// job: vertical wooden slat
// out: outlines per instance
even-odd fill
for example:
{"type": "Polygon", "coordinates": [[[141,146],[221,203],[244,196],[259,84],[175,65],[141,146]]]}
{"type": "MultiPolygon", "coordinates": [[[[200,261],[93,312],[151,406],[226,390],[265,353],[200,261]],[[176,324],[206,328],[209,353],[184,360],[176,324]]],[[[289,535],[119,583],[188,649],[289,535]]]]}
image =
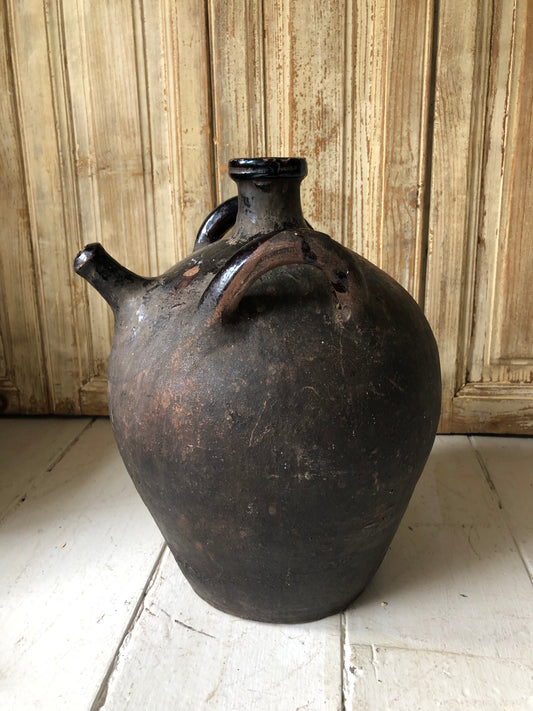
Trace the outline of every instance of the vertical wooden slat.
{"type": "MultiPolygon", "coordinates": [[[[149,220],[145,200],[143,151],[135,55],[135,37],[131,3],[124,0],[112,3],[78,1],[63,3],[65,26],[69,28],[66,34],[66,55],[68,65],[73,128],[75,139],[77,181],[80,200],[82,242],[102,242],[111,253],[135,271],[145,271],[149,263],[147,236],[149,220]]],[[[81,394],[83,411],[90,412],[101,395],[111,338],[112,319],[107,305],[93,290],[86,288],[86,301],[89,317],[89,371],[82,376],[85,384],[81,394]]]]}
{"type": "Polygon", "coordinates": [[[46,412],[48,408],[48,396],[40,330],[36,280],[34,271],[27,199],[25,192],[24,167],[20,141],[19,128],[20,115],[18,111],[13,73],[13,64],[17,59],[12,55],[5,3],[0,3],[0,90],[3,98],[0,104],[0,121],[2,128],[0,133],[0,278],[2,295],[0,299],[0,412],[46,412]]]}
{"type": "Polygon", "coordinates": [[[389,9],[388,56],[386,86],[384,132],[385,146],[381,169],[383,190],[381,224],[381,267],[396,278],[419,302],[422,297],[421,290],[424,278],[426,239],[424,217],[428,197],[427,175],[427,142],[434,12],[433,1],[424,3],[392,2],[389,9]]]}
{"type": "Polygon", "coordinates": [[[71,271],[72,258],[85,242],[101,241],[113,255],[137,272],[154,274],[170,267],[190,250],[198,227],[213,204],[207,27],[204,8],[191,0],[177,5],[166,0],[156,4],[125,0],[110,3],[54,0],[11,0],[2,6],[7,8],[6,32],[12,49],[13,74],[5,62],[2,80],[11,101],[5,104],[7,128],[3,136],[5,190],[6,235],[20,232],[18,249],[9,241],[3,242],[2,270],[6,275],[5,295],[0,314],[0,387],[8,411],[102,414],[106,412],[106,365],[111,342],[112,320],[108,307],[99,296],[71,271]],[[22,285],[33,277],[32,266],[37,278],[33,287],[22,285]],[[22,321],[13,328],[14,313],[22,321]],[[46,386],[50,389],[50,404],[46,400],[46,386]]]}
{"type": "MultiPolygon", "coordinates": [[[[80,231],[79,245],[99,240],[121,262],[140,274],[157,274],[169,268],[191,249],[197,229],[212,206],[206,20],[203,11],[194,2],[147,4],[138,2],[94,3],[78,0],[72,3],[61,3],[66,32],[65,41],[76,161],[75,176],[79,198],[80,231]]],[[[81,328],[83,346],[80,353],[86,353],[81,379],[81,410],[90,415],[107,411],[105,373],[112,334],[112,318],[108,307],[94,291],[76,280],[84,291],[83,301],[88,313],[86,326],[81,328]]]]}
{"type": "Polygon", "coordinates": [[[422,4],[374,0],[366,3],[352,3],[348,15],[350,46],[346,105],[350,116],[344,146],[346,157],[346,229],[349,233],[348,243],[399,281],[419,300],[423,276],[425,239],[423,215],[426,197],[426,145],[430,88],[433,17],[433,2],[422,4]]]}
{"type": "MultiPolygon", "coordinates": [[[[55,76],[56,65],[52,59],[53,43],[51,39],[50,8],[46,1],[24,0],[16,3],[8,2],[9,30],[13,46],[14,88],[19,113],[21,144],[24,163],[29,227],[31,232],[33,266],[36,272],[46,374],[52,411],[60,413],[79,413],[79,405],[76,396],[79,380],[77,345],[77,330],[71,306],[71,263],[68,237],[71,210],[70,193],[65,187],[63,168],[64,157],[61,136],[63,87],[57,89],[60,78],[55,76]]],[[[31,367],[26,359],[24,367],[31,367]]]]}
{"type": "Polygon", "coordinates": [[[293,134],[290,118],[295,109],[293,79],[294,81],[293,50],[292,46],[295,29],[292,12],[293,0],[264,0],[265,37],[265,93],[268,100],[264,110],[268,114],[267,133],[267,152],[273,155],[284,156],[295,155],[293,145],[293,134]]]}
{"type": "Polygon", "coordinates": [[[385,93],[387,74],[387,37],[389,30],[389,14],[386,0],[370,0],[370,2],[352,2],[347,20],[351,25],[351,46],[349,50],[350,64],[348,69],[347,102],[350,108],[350,123],[347,127],[346,141],[347,193],[348,212],[346,216],[346,229],[353,232],[349,241],[354,249],[376,264],[381,265],[381,219],[383,195],[383,180],[384,120],[386,113],[385,93]]]}
{"type": "Polygon", "coordinates": [[[306,157],[310,173],[302,185],[304,213],[314,227],[328,232],[342,242],[343,178],[342,162],[344,101],[345,27],[345,3],[299,2],[295,0],[264,0],[265,26],[265,84],[268,146],[269,152],[306,157]]]}
{"type": "Polygon", "coordinates": [[[473,288],[474,293],[472,335],[470,340],[467,365],[470,381],[482,381],[484,367],[490,359],[490,314],[494,300],[494,278],[501,219],[502,203],[504,198],[502,160],[502,154],[506,140],[508,117],[508,77],[511,67],[512,51],[511,38],[514,10],[511,3],[496,2],[491,24],[490,36],[487,41],[491,46],[486,50],[487,92],[482,96],[481,119],[484,123],[484,139],[482,153],[478,162],[480,174],[479,203],[478,213],[474,215],[476,222],[468,227],[479,236],[473,245],[476,265],[473,288]]]}
{"type": "Polygon", "coordinates": [[[217,181],[216,186],[217,202],[225,200],[236,192],[235,184],[227,176],[227,164],[230,159],[240,157],[255,157],[268,153],[265,138],[263,44],[263,0],[229,0],[224,3],[208,0],[208,16],[210,39],[211,78],[213,109],[214,157],[217,181]]]}
{"type": "Polygon", "coordinates": [[[528,142],[531,131],[531,90],[525,78],[531,18],[528,2],[507,3],[496,0],[468,6],[440,4],[432,165],[432,183],[426,301],[427,311],[439,342],[443,375],[443,409],[440,431],[463,432],[526,433],[532,431],[533,389],[531,382],[532,362],[528,338],[531,284],[530,254],[524,240],[529,218],[526,195],[531,189],[529,164],[533,153],[528,142]],[[517,185],[520,196],[513,211],[513,182],[517,167],[521,175],[517,185]]]}
{"type": "Polygon", "coordinates": [[[482,54],[485,44],[482,40],[490,23],[490,8],[486,3],[439,3],[435,81],[435,102],[433,122],[432,163],[428,244],[427,283],[425,302],[426,312],[439,344],[443,383],[443,409],[440,427],[442,431],[450,431],[454,395],[459,385],[457,378],[465,370],[457,366],[464,357],[461,347],[468,325],[468,312],[471,299],[472,257],[467,238],[467,228],[474,205],[472,192],[479,184],[479,178],[473,170],[482,140],[482,124],[476,120],[483,80],[476,72],[484,65],[482,54]]]}
{"type": "Polygon", "coordinates": [[[533,342],[533,253],[530,242],[533,225],[531,206],[533,202],[533,71],[533,7],[525,0],[520,0],[511,15],[507,4],[503,3],[500,35],[495,42],[494,55],[501,41],[503,54],[495,68],[503,73],[501,82],[505,90],[504,117],[504,141],[494,136],[495,150],[499,149],[499,172],[495,177],[502,176],[504,199],[501,209],[499,229],[500,238],[493,272],[494,290],[490,355],[493,366],[501,360],[502,367],[497,375],[497,380],[532,382],[533,354],[531,346],[533,342]]]}
{"type": "Polygon", "coordinates": [[[140,87],[140,94],[146,96],[150,136],[151,162],[155,231],[153,248],[156,252],[157,272],[164,271],[191,251],[197,231],[207,214],[214,206],[213,168],[211,162],[210,88],[207,20],[203,4],[188,0],[178,3],[167,0],[160,0],[157,12],[153,4],[143,4],[142,11],[146,88],[140,87]]]}
{"type": "MultiPolygon", "coordinates": [[[[350,1],[326,4],[315,1],[303,4],[294,0],[267,0],[254,4],[253,22],[249,2],[211,3],[213,97],[219,171],[224,171],[227,158],[247,148],[247,154],[302,155],[308,159],[309,175],[302,185],[305,214],[312,223],[384,267],[419,297],[425,245],[423,222],[426,159],[425,148],[427,128],[433,6],[381,0],[359,3],[350,1]],[[264,43],[259,30],[262,22],[264,29],[264,43]]],[[[224,198],[236,189],[223,189],[224,198]]]]}

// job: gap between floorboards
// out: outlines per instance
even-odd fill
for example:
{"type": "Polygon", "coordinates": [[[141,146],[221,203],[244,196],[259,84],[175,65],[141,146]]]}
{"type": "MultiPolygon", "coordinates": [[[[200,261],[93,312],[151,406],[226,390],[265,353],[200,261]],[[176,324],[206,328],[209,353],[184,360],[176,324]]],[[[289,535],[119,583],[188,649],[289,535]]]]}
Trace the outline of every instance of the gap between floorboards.
{"type": "Polygon", "coordinates": [[[149,592],[156,580],[161,567],[165,551],[167,547],[166,543],[163,543],[153,566],[148,576],[147,581],[142,591],[117,647],[93,702],[89,711],[99,711],[104,707],[106,700],[110,683],[113,675],[117,667],[124,645],[144,611],[144,602],[149,592]]]}

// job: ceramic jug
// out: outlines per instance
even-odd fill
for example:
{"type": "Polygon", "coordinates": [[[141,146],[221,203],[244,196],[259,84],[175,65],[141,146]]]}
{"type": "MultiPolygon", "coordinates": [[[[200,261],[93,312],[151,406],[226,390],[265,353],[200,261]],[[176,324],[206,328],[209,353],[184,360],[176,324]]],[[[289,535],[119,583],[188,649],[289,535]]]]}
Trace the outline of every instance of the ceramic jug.
{"type": "Polygon", "coordinates": [[[109,412],[118,448],[136,488],[157,523],[180,568],[196,592],[210,604],[234,615],[269,622],[306,622],[343,610],[362,592],[380,564],[390,544],[432,447],[440,412],[440,374],[437,347],[429,325],[417,304],[393,278],[328,236],[311,228],[302,214],[299,187],[308,170],[304,158],[257,158],[231,160],[228,172],[238,185],[238,197],[221,205],[204,222],[191,255],[159,277],[140,277],[120,265],[98,244],[88,245],[75,259],[75,270],[105,297],[114,312],[114,336],[108,371],[109,412]]]}

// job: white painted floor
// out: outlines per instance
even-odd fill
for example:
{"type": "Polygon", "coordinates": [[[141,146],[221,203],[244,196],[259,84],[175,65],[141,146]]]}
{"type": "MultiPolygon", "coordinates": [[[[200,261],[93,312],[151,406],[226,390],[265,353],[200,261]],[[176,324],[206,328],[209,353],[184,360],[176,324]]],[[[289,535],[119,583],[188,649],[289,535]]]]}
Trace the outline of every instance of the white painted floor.
{"type": "Polygon", "coordinates": [[[278,626],[247,622],[214,610],[195,596],[179,571],[128,478],[118,454],[106,419],[12,419],[0,419],[0,710],[5,711],[45,710],[168,711],[214,709],[228,711],[492,710],[499,711],[533,709],[533,438],[439,436],[404,520],[375,579],[360,599],[345,613],[315,623],[278,626]]]}

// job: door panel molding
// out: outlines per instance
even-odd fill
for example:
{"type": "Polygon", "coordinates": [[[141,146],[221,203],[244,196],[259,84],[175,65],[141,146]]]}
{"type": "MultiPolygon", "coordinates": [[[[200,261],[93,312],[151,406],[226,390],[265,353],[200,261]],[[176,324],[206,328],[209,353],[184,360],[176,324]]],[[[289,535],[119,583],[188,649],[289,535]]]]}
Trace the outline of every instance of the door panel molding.
{"type": "Polygon", "coordinates": [[[533,432],[533,389],[529,353],[502,347],[502,325],[510,326],[516,340],[529,323],[533,290],[530,274],[533,270],[533,252],[520,236],[526,233],[527,203],[533,200],[533,181],[524,174],[518,185],[531,194],[519,202],[519,210],[512,211],[513,198],[511,187],[517,164],[533,163],[531,141],[531,110],[524,110],[524,103],[532,104],[533,86],[525,81],[526,55],[531,56],[533,45],[533,15],[526,0],[518,0],[517,5],[500,0],[468,4],[441,4],[434,126],[431,205],[426,310],[439,342],[443,375],[443,407],[440,430],[444,432],[533,432]],[[522,327],[510,308],[502,308],[513,292],[522,327]]]}

